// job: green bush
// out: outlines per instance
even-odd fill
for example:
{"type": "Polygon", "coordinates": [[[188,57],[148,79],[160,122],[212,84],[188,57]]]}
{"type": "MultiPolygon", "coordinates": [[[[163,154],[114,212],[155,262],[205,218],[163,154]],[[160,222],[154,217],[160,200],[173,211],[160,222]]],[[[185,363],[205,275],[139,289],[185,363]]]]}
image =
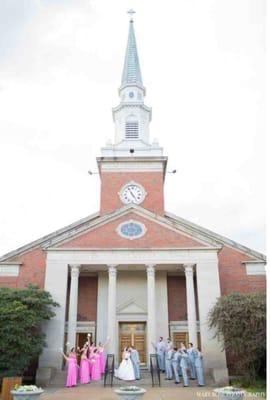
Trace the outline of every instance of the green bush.
{"type": "Polygon", "coordinates": [[[229,295],[220,297],[212,309],[209,314],[209,327],[216,329],[216,336],[223,341],[225,350],[229,352],[233,357],[235,361],[235,369],[237,374],[243,375],[251,381],[255,380],[257,376],[265,377],[266,331],[266,298],[264,294],[258,293],[246,294],[234,293],[229,295]]]}
{"type": "Polygon", "coordinates": [[[22,375],[27,368],[39,355],[45,345],[45,336],[41,330],[41,325],[43,321],[50,320],[55,314],[51,308],[58,306],[53,300],[51,296],[48,292],[41,290],[34,286],[30,286],[25,289],[0,288],[0,378],[10,376],[22,375]]]}

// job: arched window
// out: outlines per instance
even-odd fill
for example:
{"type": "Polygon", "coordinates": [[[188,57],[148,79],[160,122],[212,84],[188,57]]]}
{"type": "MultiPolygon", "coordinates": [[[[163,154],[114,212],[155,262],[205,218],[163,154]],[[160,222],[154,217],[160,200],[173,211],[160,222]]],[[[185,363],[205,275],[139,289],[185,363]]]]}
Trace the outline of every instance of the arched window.
{"type": "Polygon", "coordinates": [[[128,117],[125,124],[125,138],[128,139],[138,139],[139,137],[139,126],[138,121],[135,116],[132,115],[128,117]]]}

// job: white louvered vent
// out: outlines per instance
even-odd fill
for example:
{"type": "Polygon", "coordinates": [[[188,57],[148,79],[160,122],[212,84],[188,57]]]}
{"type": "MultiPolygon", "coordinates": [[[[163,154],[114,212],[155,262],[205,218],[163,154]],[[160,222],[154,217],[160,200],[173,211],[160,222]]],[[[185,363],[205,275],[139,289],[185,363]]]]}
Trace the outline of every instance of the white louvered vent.
{"type": "Polygon", "coordinates": [[[127,121],[125,127],[125,135],[126,139],[138,139],[139,137],[139,130],[138,121],[127,121]]]}

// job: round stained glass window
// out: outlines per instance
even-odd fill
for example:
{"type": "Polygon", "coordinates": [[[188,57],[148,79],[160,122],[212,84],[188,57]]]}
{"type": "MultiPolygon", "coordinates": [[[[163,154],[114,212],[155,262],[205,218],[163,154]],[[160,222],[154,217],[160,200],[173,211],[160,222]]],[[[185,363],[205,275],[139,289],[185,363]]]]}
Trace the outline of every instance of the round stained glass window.
{"type": "Polygon", "coordinates": [[[134,239],[141,237],[145,234],[146,230],[145,226],[142,223],[134,221],[128,221],[123,223],[118,226],[117,230],[120,235],[121,236],[131,240],[134,239]]]}

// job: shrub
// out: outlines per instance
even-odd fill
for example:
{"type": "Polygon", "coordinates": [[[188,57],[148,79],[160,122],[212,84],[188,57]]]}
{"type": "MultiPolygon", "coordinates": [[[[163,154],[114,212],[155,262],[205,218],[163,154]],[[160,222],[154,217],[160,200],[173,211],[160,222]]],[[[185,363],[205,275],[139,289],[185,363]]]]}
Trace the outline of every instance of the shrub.
{"type": "Polygon", "coordinates": [[[43,321],[51,319],[55,314],[51,308],[58,306],[49,293],[30,285],[27,289],[22,289],[0,288],[0,378],[10,376],[22,375],[26,368],[30,365],[32,361],[38,357],[45,345],[45,336],[41,330],[41,325],[43,321]]]}
{"type": "Polygon", "coordinates": [[[253,382],[257,375],[265,375],[266,334],[266,298],[264,294],[258,293],[246,294],[234,293],[229,295],[220,297],[212,309],[209,314],[209,326],[216,329],[216,336],[223,341],[225,350],[229,352],[235,360],[235,369],[238,374],[244,375],[253,382]]]}

